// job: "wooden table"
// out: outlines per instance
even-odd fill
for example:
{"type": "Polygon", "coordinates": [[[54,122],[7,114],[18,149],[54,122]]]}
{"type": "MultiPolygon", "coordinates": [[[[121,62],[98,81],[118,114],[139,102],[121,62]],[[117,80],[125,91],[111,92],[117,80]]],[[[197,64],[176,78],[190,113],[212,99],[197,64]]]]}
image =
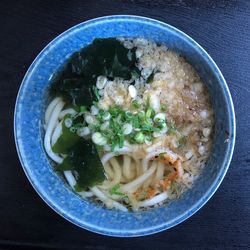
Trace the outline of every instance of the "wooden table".
{"type": "Polygon", "coordinates": [[[120,249],[250,249],[250,99],[250,1],[201,1],[182,0],[172,1],[124,1],[120,0],[112,1],[36,1],[32,1],[0,1],[0,8],[0,110],[0,230],[0,249],[7,249],[120,249]],[[170,24],[184,31],[204,47],[216,62],[225,76],[231,92],[235,106],[237,122],[237,138],[235,151],[231,166],[220,188],[207,204],[198,212],[185,222],[167,231],[148,237],[129,239],[110,238],[95,234],[76,227],[59,216],[44,203],[33,189],[25,176],[18,159],[15,148],[13,134],[13,114],[16,95],[24,74],[35,57],[48,42],[65,30],[78,23],[92,18],[112,14],[132,14],[152,17],[170,24]]]}

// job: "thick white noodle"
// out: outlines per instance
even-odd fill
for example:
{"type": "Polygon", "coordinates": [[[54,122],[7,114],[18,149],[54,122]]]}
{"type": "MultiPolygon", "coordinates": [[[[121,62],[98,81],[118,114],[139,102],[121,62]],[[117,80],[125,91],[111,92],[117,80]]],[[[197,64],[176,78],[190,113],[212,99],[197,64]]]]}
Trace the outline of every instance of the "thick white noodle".
{"type": "MultiPolygon", "coordinates": [[[[64,175],[68,183],[74,191],[74,187],[76,184],[76,180],[72,172],[70,171],[64,171],[64,175]]],[[[89,191],[80,191],[82,192],[78,192],[78,194],[85,198],[90,197],[94,196],[93,195],[93,193],[89,191]]]]}
{"type": "Polygon", "coordinates": [[[51,101],[47,108],[45,112],[45,125],[47,128],[47,124],[49,120],[52,113],[52,112],[57,104],[61,101],[61,98],[57,97],[51,101]]]}
{"type": "MultiPolygon", "coordinates": [[[[155,178],[155,174],[151,175],[143,184],[143,186],[142,184],[143,189],[147,189],[153,181],[155,178]]],[[[156,161],[153,161],[150,168],[154,166],[156,167],[156,171],[157,171],[157,167],[158,165],[156,161]]]]}
{"type": "Polygon", "coordinates": [[[135,178],[137,176],[136,173],[137,170],[136,169],[135,163],[131,162],[130,167],[130,173],[131,179],[130,177],[131,180],[135,178]]]}
{"type": "Polygon", "coordinates": [[[124,184],[128,182],[129,181],[125,178],[126,177],[122,175],[121,180],[120,182],[124,184]]]}
{"type": "Polygon", "coordinates": [[[168,149],[166,148],[161,148],[159,149],[158,149],[149,153],[144,159],[143,162],[143,169],[144,171],[148,169],[148,164],[149,160],[153,158],[153,157],[158,155],[162,153],[165,153],[170,156],[174,159],[177,160],[177,155],[168,149]]]}
{"type": "Polygon", "coordinates": [[[148,188],[154,179],[154,176],[153,175],[151,176],[143,183],[142,188],[145,190],[148,188]]]}
{"type": "Polygon", "coordinates": [[[163,179],[164,171],[164,164],[162,162],[158,162],[156,173],[155,180],[156,181],[163,179]]]}
{"type": "Polygon", "coordinates": [[[146,207],[153,206],[161,202],[165,201],[168,197],[168,196],[167,192],[164,192],[160,194],[153,197],[154,198],[149,199],[139,202],[138,203],[138,207],[146,207]]]}
{"type": "Polygon", "coordinates": [[[105,163],[107,164],[103,165],[106,175],[107,173],[108,179],[113,179],[114,177],[114,173],[112,169],[112,168],[109,163],[105,163]]]}
{"type": "Polygon", "coordinates": [[[69,171],[64,171],[64,175],[68,183],[72,188],[73,190],[75,185],[76,185],[76,181],[74,176],[73,176],[72,172],[68,170],[69,171]]]}
{"type": "Polygon", "coordinates": [[[84,198],[94,197],[93,196],[95,195],[90,191],[81,191],[83,192],[78,192],[78,194],[84,198]]]}
{"type": "Polygon", "coordinates": [[[106,153],[101,159],[103,165],[105,165],[109,160],[115,156],[117,156],[121,154],[128,154],[132,152],[133,151],[126,147],[124,148],[122,148],[114,152],[106,153]]]}
{"type": "Polygon", "coordinates": [[[141,173],[143,172],[142,169],[142,162],[138,160],[135,160],[136,174],[137,178],[138,177],[143,174],[141,173]]]}
{"type": "Polygon", "coordinates": [[[78,113],[73,109],[71,108],[67,108],[69,109],[62,110],[59,115],[59,120],[63,119],[66,114],[76,115],[74,114],[78,113]]]}
{"type": "Polygon", "coordinates": [[[116,154],[112,152],[108,153],[106,153],[101,159],[102,164],[105,165],[109,160],[115,156],[116,156],[116,154]]]}
{"type": "Polygon", "coordinates": [[[56,143],[62,132],[62,124],[61,122],[59,123],[58,124],[54,130],[54,131],[51,138],[51,144],[52,146],[56,143]]]}
{"type": "Polygon", "coordinates": [[[47,153],[51,159],[60,164],[63,160],[63,158],[59,156],[52,151],[51,144],[51,139],[52,133],[55,127],[58,120],[58,116],[64,105],[64,104],[65,103],[60,100],[56,105],[54,109],[51,114],[50,118],[48,122],[46,131],[44,139],[44,146],[47,153]]]}
{"type": "Polygon", "coordinates": [[[131,179],[132,175],[131,171],[132,172],[130,167],[131,163],[131,157],[130,157],[126,155],[124,155],[123,158],[123,174],[127,179],[131,179]]]}
{"type": "Polygon", "coordinates": [[[113,171],[114,174],[113,179],[110,184],[111,186],[112,184],[112,186],[117,184],[120,183],[121,178],[122,174],[121,167],[118,162],[116,158],[112,157],[114,158],[110,159],[110,163],[112,167],[113,171]]]}
{"type": "Polygon", "coordinates": [[[147,180],[155,171],[156,170],[156,166],[152,166],[152,167],[148,169],[145,173],[132,181],[122,186],[121,189],[122,192],[134,192],[139,186],[143,184],[143,182],[147,180]]]}
{"type": "Polygon", "coordinates": [[[95,196],[103,202],[106,206],[111,208],[113,207],[124,212],[127,212],[128,210],[125,206],[116,201],[113,200],[108,197],[96,187],[91,187],[90,189],[95,196]]]}
{"type": "Polygon", "coordinates": [[[160,142],[158,142],[149,147],[148,147],[144,150],[148,153],[152,152],[153,151],[157,150],[157,148],[160,148],[162,144],[161,140],[160,142]]]}

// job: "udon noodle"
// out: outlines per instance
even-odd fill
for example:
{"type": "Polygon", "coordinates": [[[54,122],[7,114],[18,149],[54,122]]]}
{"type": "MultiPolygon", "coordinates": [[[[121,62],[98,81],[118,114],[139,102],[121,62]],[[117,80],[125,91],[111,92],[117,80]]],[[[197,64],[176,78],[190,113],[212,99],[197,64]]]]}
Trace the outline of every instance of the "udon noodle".
{"type": "MultiPolygon", "coordinates": [[[[48,106],[45,113],[45,129],[44,146],[49,158],[57,164],[62,164],[67,154],[54,152],[53,148],[62,134],[63,126],[70,127],[73,120],[81,114],[84,118],[84,126],[76,129],[75,133],[80,137],[90,139],[98,148],[98,152],[104,170],[105,178],[102,182],[79,191],[78,194],[85,198],[91,197],[102,202],[108,208],[115,208],[125,212],[131,209],[135,211],[152,207],[158,206],[169,200],[179,197],[184,191],[191,187],[195,180],[199,175],[208,158],[211,149],[213,122],[213,112],[208,91],[195,71],[184,59],[164,46],[139,38],[134,39],[124,38],[119,38],[120,43],[127,49],[135,49],[136,65],[140,72],[140,76],[129,80],[118,77],[111,79],[105,76],[98,76],[96,82],[99,98],[98,102],[85,111],[77,110],[66,102],[63,97],[58,96],[53,99],[48,106]],[[116,122],[122,129],[122,136],[115,129],[116,122]],[[123,141],[114,144],[117,133],[123,141]],[[111,113],[116,106],[117,115],[111,113]],[[111,132],[115,134],[113,138],[108,137],[111,132]],[[127,113],[130,118],[126,118],[127,113]],[[143,119],[147,122],[146,126],[143,119]]],[[[80,174],[74,170],[65,170],[63,173],[68,183],[74,191],[80,174]]]]}

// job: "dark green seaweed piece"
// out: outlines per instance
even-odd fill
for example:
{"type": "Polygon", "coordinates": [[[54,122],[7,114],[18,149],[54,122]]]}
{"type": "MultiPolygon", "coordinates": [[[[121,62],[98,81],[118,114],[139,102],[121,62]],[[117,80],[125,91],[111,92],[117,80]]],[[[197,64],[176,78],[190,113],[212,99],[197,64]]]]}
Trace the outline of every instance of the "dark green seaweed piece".
{"type": "Polygon", "coordinates": [[[77,134],[70,131],[70,128],[67,128],[65,125],[65,121],[66,119],[71,117],[70,115],[66,115],[64,118],[62,125],[62,134],[58,139],[56,142],[52,147],[53,152],[58,153],[66,154],[70,152],[71,148],[81,139],[77,134]]]}
{"type": "Polygon", "coordinates": [[[70,115],[65,115],[62,125],[62,134],[52,148],[55,153],[67,154],[67,156],[62,163],[55,167],[57,171],[75,170],[78,174],[77,181],[77,191],[82,190],[89,186],[92,186],[98,183],[100,183],[105,179],[103,167],[96,149],[94,145],[90,140],[86,140],[78,136],[76,132],[72,132],[71,128],[75,128],[84,122],[83,116],[78,116],[73,119],[70,115]],[[72,119],[73,121],[72,126],[69,128],[65,126],[65,119],[72,119]]]}
{"type": "Polygon", "coordinates": [[[91,141],[86,141],[80,137],[80,140],[71,148],[70,152],[63,162],[56,167],[57,171],[75,170],[78,174],[76,179],[77,183],[76,187],[77,191],[81,191],[87,188],[101,183],[105,180],[104,169],[95,147],[91,141]]]}
{"type": "Polygon", "coordinates": [[[59,74],[54,78],[50,92],[54,96],[62,96],[68,105],[76,105],[80,106],[82,105],[91,106],[92,101],[96,100],[96,94],[93,93],[93,86],[96,82],[97,76],[104,75],[111,79],[115,77],[120,77],[124,79],[131,79],[133,73],[138,71],[136,64],[135,48],[131,49],[132,50],[125,48],[116,38],[107,38],[105,39],[95,39],[92,44],[88,45],[79,52],[74,53],[70,58],[59,74]]]}

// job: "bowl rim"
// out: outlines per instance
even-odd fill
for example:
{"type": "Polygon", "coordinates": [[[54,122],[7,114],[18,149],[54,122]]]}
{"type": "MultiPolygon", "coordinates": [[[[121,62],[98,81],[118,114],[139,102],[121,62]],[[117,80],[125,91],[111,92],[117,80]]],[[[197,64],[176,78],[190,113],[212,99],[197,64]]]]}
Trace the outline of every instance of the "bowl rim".
{"type": "Polygon", "coordinates": [[[181,30],[167,23],[152,18],[136,15],[108,15],[87,20],[73,26],[61,33],[53,39],[40,51],[31,64],[25,74],[19,88],[16,98],[14,113],[14,136],[17,153],[24,172],[30,183],[38,194],[45,202],[51,208],[65,219],[77,226],[92,232],[108,236],[123,237],[134,237],[151,235],[171,228],[183,222],[194,214],[207,203],[219,187],[226,174],[232,159],[235,144],[236,132],[236,124],[234,107],[231,95],[225,79],[217,65],[205,49],[192,38],[181,30]],[[112,19],[123,19],[139,21],[147,21],[154,25],[158,24],[179,34],[187,41],[190,42],[200,50],[209,62],[210,66],[212,66],[214,71],[218,74],[220,83],[222,87],[222,91],[227,103],[229,111],[228,115],[230,124],[232,129],[230,140],[230,146],[228,146],[228,155],[216,177],[211,186],[207,190],[201,199],[200,199],[190,207],[189,211],[176,218],[168,226],[166,223],[151,227],[146,227],[138,231],[139,230],[134,229],[127,232],[125,231],[119,231],[115,230],[111,232],[94,226],[90,227],[71,218],[66,214],[62,213],[59,206],[55,206],[49,197],[48,197],[41,192],[39,186],[35,184],[30,176],[24,163],[22,153],[19,146],[19,140],[17,137],[17,111],[20,95],[29,73],[33,70],[39,59],[50,46],[72,31],[82,26],[101,21],[106,21],[112,19]]]}

